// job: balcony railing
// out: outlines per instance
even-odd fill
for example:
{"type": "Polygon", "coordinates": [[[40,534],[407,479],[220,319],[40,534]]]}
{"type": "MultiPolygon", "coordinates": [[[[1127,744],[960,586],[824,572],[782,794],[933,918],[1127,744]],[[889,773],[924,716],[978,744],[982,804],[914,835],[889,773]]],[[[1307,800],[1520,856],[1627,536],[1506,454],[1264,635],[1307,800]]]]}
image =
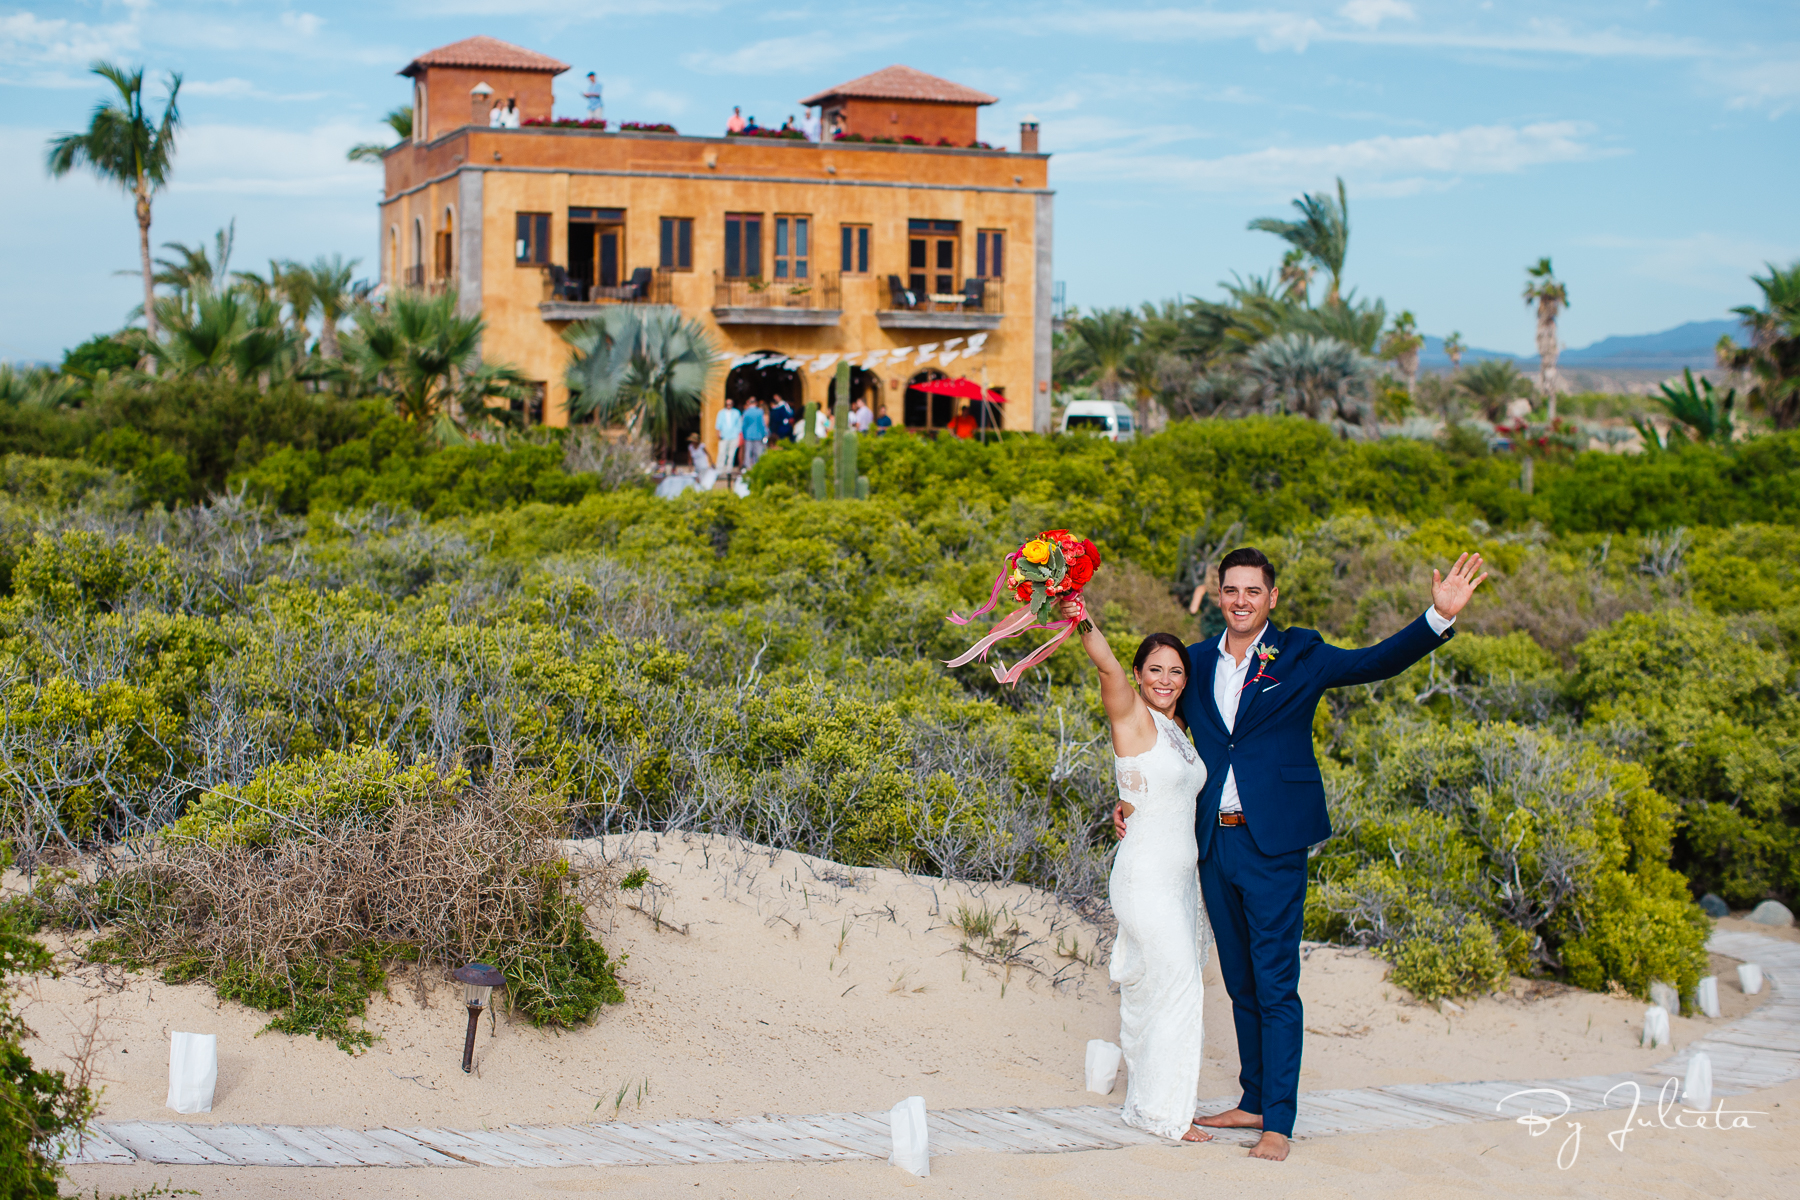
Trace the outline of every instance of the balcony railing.
{"type": "Polygon", "coordinates": [[[961,292],[933,293],[908,289],[898,275],[889,275],[883,288],[883,304],[876,313],[878,324],[885,328],[989,330],[999,328],[1004,312],[1004,285],[1000,279],[966,278],[961,292]]]}
{"type": "Polygon", "coordinates": [[[636,268],[621,284],[615,286],[599,285],[586,286],[558,264],[550,264],[544,270],[545,302],[603,305],[610,304],[652,304],[667,305],[672,303],[672,272],[667,269],[636,268]]]}
{"type": "Polygon", "coordinates": [[[724,279],[715,272],[715,307],[736,309],[751,308],[818,310],[841,310],[839,279],[837,273],[825,273],[813,278],[802,280],[724,279]]]}
{"type": "Polygon", "coordinates": [[[889,275],[887,283],[884,310],[922,313],[1003,314],[1004,282],[997,279],[965,279],[962,292],[934,293],[906,289],[899,276],[889,275]]]}

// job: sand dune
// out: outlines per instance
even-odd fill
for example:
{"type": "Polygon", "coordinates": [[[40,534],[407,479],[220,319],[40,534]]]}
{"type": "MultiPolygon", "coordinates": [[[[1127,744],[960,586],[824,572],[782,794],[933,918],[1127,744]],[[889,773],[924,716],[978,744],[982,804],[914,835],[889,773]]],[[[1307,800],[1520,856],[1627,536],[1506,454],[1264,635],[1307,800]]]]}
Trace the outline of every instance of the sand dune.
{"type": "MultiPolygon", "coordinates": [[[[931,1108],[1084,1103],[1081,1060],[1087,1038],[1117,1039],[1117,1003],[1096,948],[1103,932],[1042,893],[1023,887],[976,886],[839,865],[710,837],[660,835],[575,844],[576,852],[646,865],[652,884],[595,915],[607,946],[629,956],[623,971],[628,999],[579,1031],[546,1031],[504,1018],[482,1025],[474,1075],[459,1071],[464,1016],[459,992],[438,985],[422,998],[400,977],[368,1010],[377,1045],[354,1059],[328,1043],[259,1032],[265,1016],[216,998],[205,984],[165,986],[153,976],[85,966],[31,988],[25,1014],[39,1036],[33,1056],[52,1059],[95,1012],[103,1017],[106,1044],[98,1059],[107,1119],[165,1119],[167,1033],[178,1030],[219,1034],[220,1073],[215,1112],[189,1120],[238,1123],[455,1126],[885,1109],[904,1096],[922,1094],[931,1108]],[[1007,946],[967,953],[958,910],[994,913],[1007,946]]],[[[1301,976],[1308,1032],[1303,1090],[1403,1082],[1562,1077],[1646,1068],[1668,1055],[1636,1044],[1643,1002],[1518,981],[1504,997],[1472,1000],[1463,1014],[1446,1016],[1384,983],[1385,964],[1365,953],[1310,947],[1301,976]]],[[[1207,1047],[1199,1095],[1234,1098],[1235,1048],[1226,996],[1208,968],[1207,1047]]],[[[1727,971],[1720,987],[1728,1020],[1750,1006],[1727,971]]],[[[1701,1035],[1711,1021],[1677,1018],[1677,1045],[1701,1035]]]]}

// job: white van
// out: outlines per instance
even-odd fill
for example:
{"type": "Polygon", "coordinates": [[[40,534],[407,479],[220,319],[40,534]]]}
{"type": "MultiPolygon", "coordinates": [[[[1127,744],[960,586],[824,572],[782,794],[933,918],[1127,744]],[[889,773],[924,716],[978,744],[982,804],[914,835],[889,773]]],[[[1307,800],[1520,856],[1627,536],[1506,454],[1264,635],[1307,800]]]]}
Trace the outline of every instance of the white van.
{"type": "Polygon", "coordinates": [[[1064,411],[1060,432],[1097,435],[1112,441],[1132,440],[1135,435],[1134,413],[1131,407],[1123,403],[1097,400],[1077,400],[1071,402],[1064,411]]]}

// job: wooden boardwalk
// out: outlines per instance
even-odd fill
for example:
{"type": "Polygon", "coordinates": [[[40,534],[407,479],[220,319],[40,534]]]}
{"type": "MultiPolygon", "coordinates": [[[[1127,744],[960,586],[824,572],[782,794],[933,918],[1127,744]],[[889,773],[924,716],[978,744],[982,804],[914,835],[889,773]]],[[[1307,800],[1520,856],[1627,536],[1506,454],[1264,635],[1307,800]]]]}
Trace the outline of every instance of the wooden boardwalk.
{"type": "MultiPolygon", "coordinates": [[[[153,1163],[315,1167],[600,1167],[700,1163],[885,1159],[891,1147],[887,1112],[877,1112],[561,1126],[512,1126],[483,1130],[343,1128],[132,1121],[103,1122],[64,1157],[69,1163],[153,1163]]],[[[1684,1075],[1691,1054],[1704,1050],[1712,1059],[1715,1094],[1732,1095],[1800,1078],[1800,945],[1752,934],[1714,932],[1709,949],[1763,966],[1771,995],[1753,1014],[1720,1028],[1646,1072],[1555,1080],[1412,1084],[1303,1093],[1295,1137],[1307,1138],[1508,1119],[1532,1109],[1555,1116],[1563,1102],[1546,1095],[1506,1099],[1528,1089],[1552,1089],[1566,1096],[1573,1112],[1627,1106],[1633,1089],[1606,1096],[1616,1085],[1637,1082],[1647,1100],[1672,1077],[1684,1075]]],[[[933,1111],[927,1115],[933,1155],[968,1152],[1055,1153],[1163,1143],[1163,1139],[1122,1125],[1116,1107],[1095,1105],[1055,1108],[998,1108],[933,1111]]],[[[1253,1142],[1255,1131],[1219,1131],[1227,1141],[1253,1142]]],[[[1236,1095],[1201,1105],[1203,1111],[1232,1106],[1236,1095]]]]}

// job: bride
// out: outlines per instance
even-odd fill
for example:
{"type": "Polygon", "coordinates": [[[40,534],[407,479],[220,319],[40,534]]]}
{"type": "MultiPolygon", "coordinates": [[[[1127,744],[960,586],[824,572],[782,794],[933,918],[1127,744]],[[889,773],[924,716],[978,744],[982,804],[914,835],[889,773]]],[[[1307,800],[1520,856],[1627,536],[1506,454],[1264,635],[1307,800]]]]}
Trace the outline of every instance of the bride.
{"type": "MultiPolygon", "coordinates": [[[[1127,1124],[1170,1138],[1191,1142],[1211,1140],[1193,1121],[1202,1048],[1201,938],[1205,927],[1198,882],[1194,806],[1208,774],[1176,710],[1191,673],[1186,648],[1170,633],[1152,634],[1138,647],[1129,677],[1090,617],[1082,628],[1081,644],[1099,671],[1103,703],[1111,725],[1119,794],[1128,823],[1109,879],[1109,897],[1118,925],[1109,974],[1120,986],[1120,1041],[1129,1075],[1122,1117],[1127,1124]]],[[[1079,600],[1063,602],[1062,616],[1078,619],[1086,615],[1079,600]]]]}

